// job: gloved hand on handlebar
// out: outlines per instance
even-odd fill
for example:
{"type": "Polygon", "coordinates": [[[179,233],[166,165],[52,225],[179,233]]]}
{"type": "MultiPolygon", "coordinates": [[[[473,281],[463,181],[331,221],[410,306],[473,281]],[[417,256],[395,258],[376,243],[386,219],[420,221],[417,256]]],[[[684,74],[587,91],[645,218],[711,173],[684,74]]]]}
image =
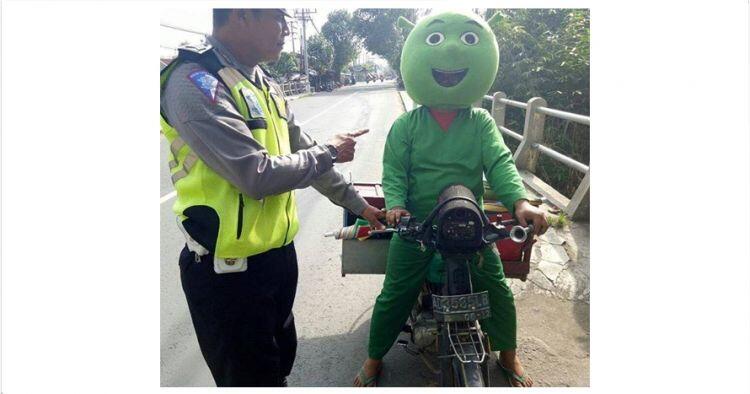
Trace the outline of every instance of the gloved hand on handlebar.
{"type": "Polygon", "coordinates": [[[515,202],[515,216],[521,226],[526,227],[531,222],[534,227],[534,234],[539,235],[544,234],[549,226],[543,211],[529,203],[528,200],[521,199],[515,202]]]}

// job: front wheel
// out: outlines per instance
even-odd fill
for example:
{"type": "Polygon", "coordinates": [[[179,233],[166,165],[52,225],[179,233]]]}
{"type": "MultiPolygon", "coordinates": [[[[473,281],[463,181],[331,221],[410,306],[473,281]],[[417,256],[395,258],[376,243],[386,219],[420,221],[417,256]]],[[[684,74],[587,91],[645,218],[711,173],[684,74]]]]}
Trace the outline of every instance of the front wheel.
{"type": "Polygon", "coordinates": [[[456,377],[454,387],[488,387],[485,383],[483,371],[483,364],[477,363],[462,363],[457,359],[453,357],[453,366],[454,374],[456,377]]]}

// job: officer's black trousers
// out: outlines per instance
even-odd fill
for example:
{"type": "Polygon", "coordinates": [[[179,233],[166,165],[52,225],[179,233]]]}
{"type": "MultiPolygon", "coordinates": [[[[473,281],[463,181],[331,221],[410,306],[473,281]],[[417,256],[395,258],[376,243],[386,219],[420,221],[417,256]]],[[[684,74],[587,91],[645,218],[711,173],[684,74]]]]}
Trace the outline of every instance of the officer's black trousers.
{"type": "Polygon", "coordinates": [[[296,291],[298,270],[294,244],[249,257],[247,272],[216,274],[213,267],[213,254],[202,256],[200,262],[196,262],[194,254],[185,247],[180,256],[181,280],[201,351],[210,369],[217,386],[281,386],[291,371],[296,352],[297,342],[292,309],[296,291]]]}

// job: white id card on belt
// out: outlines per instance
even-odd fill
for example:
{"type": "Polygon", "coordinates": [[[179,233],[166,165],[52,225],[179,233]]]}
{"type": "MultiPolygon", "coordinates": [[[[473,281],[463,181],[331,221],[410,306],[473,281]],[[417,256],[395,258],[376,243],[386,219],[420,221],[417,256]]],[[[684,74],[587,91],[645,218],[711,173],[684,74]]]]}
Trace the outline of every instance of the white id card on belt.
{"type": "Polygon", "coordinates": [[[229,258],[225,259],[214,256],[214,271],[218,274],[230,273],[243,272],[247,270],[247,258],[229,258]]]}

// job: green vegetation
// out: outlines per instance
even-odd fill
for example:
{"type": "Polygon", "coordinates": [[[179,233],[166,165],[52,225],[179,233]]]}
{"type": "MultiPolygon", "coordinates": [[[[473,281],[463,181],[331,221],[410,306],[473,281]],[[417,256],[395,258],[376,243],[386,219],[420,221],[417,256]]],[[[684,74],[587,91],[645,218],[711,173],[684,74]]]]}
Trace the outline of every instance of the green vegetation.
{"type": "Polygon", "coordinates": [[[266,67],[271,74],[275,77],[287,76],[293,73],[299,72],[299,65],[295,54],[286,52],[281,52],[281,55],[278,61],[273,63],[267,63],[266,67]]]}
{"type": "Polygon", "coordinates": [[[412,21],[416,20],[418,10],[414,9],[358,9],[353,13],[352,24],[353,30],[358,36],[362,38],[364,45],[369,52],[379,55],[387,61],[392,69],[400,75],[400,59],[405,37],[397,25],[397,21],[400,15],[412,21]]]}
{"type": "Polygon", "coordinates": [[[547,215],[547,220],[550,226],[554,228],[560,229],[565,227],[569,225],[570,220],[565,213],[561,212],[556,215],[547,215]]]}
{"type": "MultiPolygon", "coordinates": [[[[510,99],[524,102],[533,97],[543,97],[551,108],[585,115],[589,114],[590,97],[589,84],[590,56],[589,52],[590,26],[589,10],[575,9],[489,9],[484,12],[487,19],[499,10],[503,17],[493,28],[500,48],[499,72],[491,92],[504,91],[510,99]]],[[[588,126],[548,117],[545,126],[545,144],[585,164],[589,164],[589,139],[588,126]]],[[[545,156],[540,156],[536,171],[538,176],[566,196],[571,197],[584,175],[545,156]]],[[[523,133],[525,114],[523,110],[508,107],[506,111],[506,128],[523,133]]],[[[506,143],[514,151],[518,143],[510,138],[505,138],[506,143]]]]}
{"type": "Polygon", "coordinates": [[[308,64],[310,68],[316,71],[320,76],[332,69],[334,56],[334,47],[326,38],[321,35],[315,35],[308,39],[307,46],[308,44],[308,64]]]}
{"type": "Polygon", "coordinates": [[[332,71],[336,72],[336,79],[339,80],[341,71],[353,61],[359,53],[360,47],[360,41],[353,31],[352,18],[351,14],[346,10],[335,10],[328,15],[327,22],[322,26],[321,31],[322,35],[331,43],[334,49],[334,57],[332,67],[332,71]]]}

